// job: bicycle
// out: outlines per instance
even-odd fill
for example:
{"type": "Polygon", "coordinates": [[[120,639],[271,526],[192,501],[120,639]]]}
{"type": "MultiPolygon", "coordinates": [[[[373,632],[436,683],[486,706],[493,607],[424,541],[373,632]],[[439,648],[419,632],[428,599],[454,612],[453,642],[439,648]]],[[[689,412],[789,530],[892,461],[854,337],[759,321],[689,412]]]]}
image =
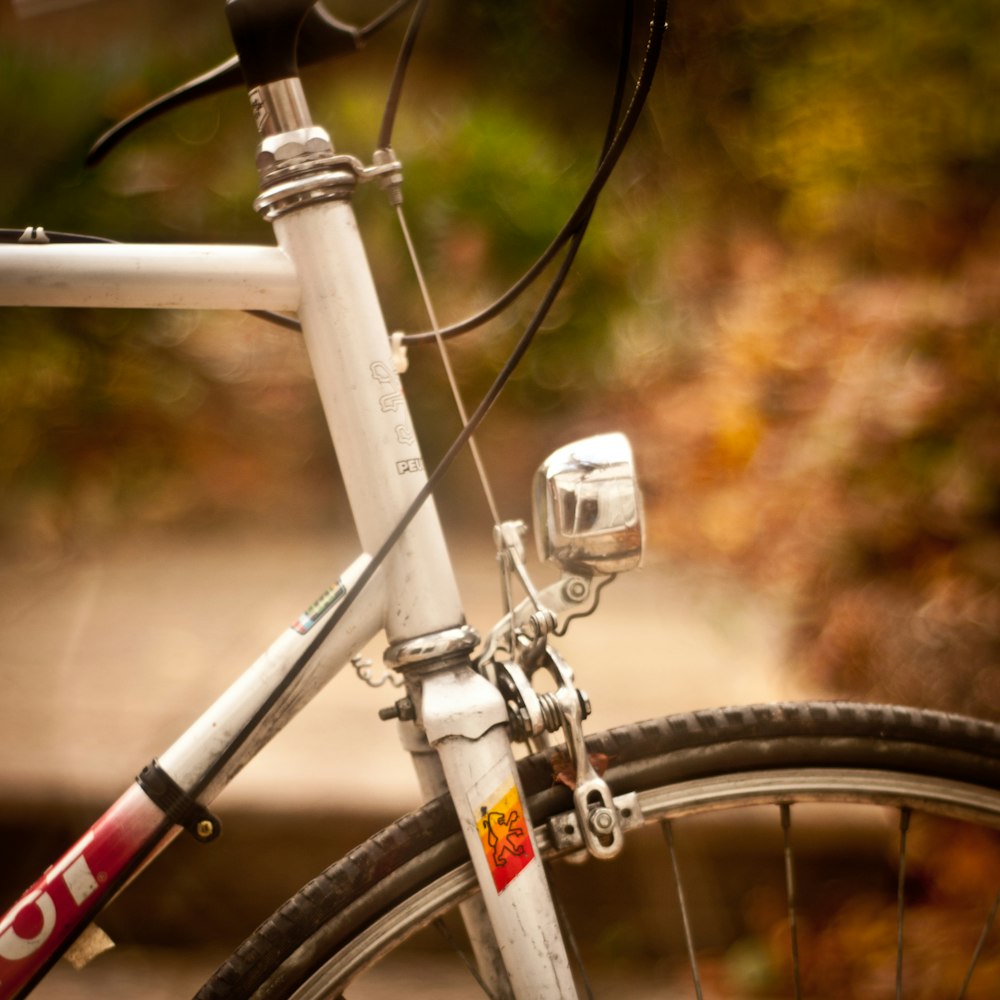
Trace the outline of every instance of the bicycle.
{"type": "MultiPolygon", "coordinates": [[[[690,882],[680,870],[685,822],[694,817],[694,837],[712,835],[697,819],[748,807],[748,830],[766,839],[776,834],[782,901],[757,932],[762,950],[780,926],[789,960],[772,963],[793,996],[820,993],[831,965],[800,962],[800,946],[819,936],[803,908],[798,824],[829,825],[828,804],[876,806],[878,818],[865,823],[880,844],[896,838],[895,860],[876,873],[893,887],[887,988],[899,995],[924,973],[905,944],[914,867],[926,865],[960,820],[975,835],[1000,825],[1000,730],[985,722],[901,707],[827,703],[716,709],[642,722],[584,739],[589,704],[552,644],[574,617],[593,612],[603,586],[638,564],[643,548],[641,503],[630,447],[620,434],[601,435],[560,449],[541,466],[535,484],[536,531],[542,556],[563,572],[559,582],[538,590],[527,573],[521,525],[494,517],[507,605],[502,619],[482,638],[467,625],[430,495],[453,456],[465,446],[544,319],[578,248],[597,197],[639,114],[665,31],[665,5],[653,0],[644,56],[631,102],[616,94],[596,177],[545,260],[564,252],[543,303],[500,375],[437,469],[426,476],[398,379],[398,347],[386,330],[351,215],[350,196],[360,181],[375,181],[397,202],[403,169],[385,140],[370,164],[335,154],[326,132],[313,124],[297,73],[296,50],[311,58],[353,48],[360,36],[308,0],[230,0],[226,6],[239,59],[193,85],[199,93],[243,72],[262,139],[257,158],[263,188],[255,206],[275,227],[277,247],[133,247],[25,230],[15,237],[29,246],[0,246],[0,304],[231,308],[298,312],[364,551],[189,730],[140,773],[134,786],[0,918],[0,997],[24,996],[64,952],[82,961],[104,945],[91,920],[172,839],[182,832],[210,844],[221,832],[210,803],[270,737],[381,629],[387,637],[386,663],[407,691],[385,714],[396,720],[429,802],[337,861],[263,923],[206,984],[199,997],[338,996],[361,973],[417,931],[459,907],[473,955],[473,976],[487,996],[568,997],[591,991],[576,953],[585,935],[570,932],[551,885],[582,894],[585,905],[626,843],[662,832],[691,988],[701,997],[725,934],[698,943],[704,917],[689,901],[690,882]],[[563,732],[565,749],[548,747],[548,735],[563,732]],[[516,763],[513,742],[535,750],[516,763]],[[593,855],[602,866],[570,864],[593,855]]],[[[987,948],[1000,898],[992,884],[955,987],[961,997],[997,986],[987,948]]],[[[649,965],[654,954],[645,936],[619,947],[649,965]]],[[[425,3],[419,3],[399,64],[404,68],[425,3]]],[[[631,884],[660,882],[641,865],[631,884]]],[[[826,986],[841,995],[853,986],[831,979],[826,986]]],[[[432,326],[432,342],[457,332],[432,326]]],[[[633,13],[625,4],[626,40],[633,13]]]]}

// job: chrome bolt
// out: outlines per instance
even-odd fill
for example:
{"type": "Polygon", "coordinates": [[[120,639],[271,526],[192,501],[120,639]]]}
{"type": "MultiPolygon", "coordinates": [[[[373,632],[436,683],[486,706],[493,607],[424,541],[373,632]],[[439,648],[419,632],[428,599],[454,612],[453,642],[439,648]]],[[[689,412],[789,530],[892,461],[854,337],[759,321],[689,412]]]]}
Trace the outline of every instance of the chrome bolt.
{"type": "Polygon", "coordinates": [[[375,167],[390,168],[386,172],[378,174],[378,184],[386,191],[391,205],[397,206],[403,202],[402,188],[403,175],[401,169],[391,169],[392,165],[397,162],[394,152],[390,149],[377,149],[373,155],[373,163],[375,167]]]}
{"type": "Polygon", "coordinates": [[[392,706],[385,708],[379,710],[378,715],[382,721],[389,721],[395,719],[402,721],[413,721],[416,717],[416,712],[414,704],[408,696],[395,702],[392,706]]]}
{"type": "Polygon", "coordinates": [[[593,811],[590,817],[590,825],[595,834],[599,835],[608,835],[614,830],[615,824],[615,818],[611,810],[606,807],[601,807],[593,811]]]}

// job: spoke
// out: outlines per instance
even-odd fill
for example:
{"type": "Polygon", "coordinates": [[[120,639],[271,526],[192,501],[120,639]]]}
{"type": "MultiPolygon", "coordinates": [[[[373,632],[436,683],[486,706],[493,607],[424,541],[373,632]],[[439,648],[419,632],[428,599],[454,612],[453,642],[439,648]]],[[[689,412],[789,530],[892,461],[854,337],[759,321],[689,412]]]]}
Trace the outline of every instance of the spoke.
{"type": "Polygon", "coordinates": [[[896,980],[896,1000],[901,1000],[902,994],[903,970],[903,940],[905,905],[905,887],[907,851],[907,836],[911,815],[911,809],[904,807],[900,811],[899,869],[897,889],[897,957],[896,980]]]}
{"type": "MultiPolygon", "coordinates": [[[[564,905],[561,898],[555,890],[550,876],[548,882],[555,909],[564,940],[567,945],[579,972],[580,979],[586,994],[587,1000],[595,1000],[591,984],[588,977],[576,937],[573,931],[564,905]]],[[[550,875],[547,866],[546,873],[550,875]]]]}
{"type": "Polygon", "coordinates": [[[433,921],[434,928],[449,946],[456,953],[481,989],[483,994],[491,1000],[495,1000],[478,970],[465,952],[461,947],[444,921],[439,917],[433,921]]]}
{"type": "Polygon", "coordinates": [[[964,1000],[966,993],[992,927],[1000,907],[1000,893],[998,893],[985,923],[971,960],[970,965],[962,985],[958,1000],[964,1000]]]}
{"type": "Polygon", "coordinates": [[[796,909],[797,897],[794,874],[794,862],[791,841],[791,817],[789,804],[783,802],[780,806],[784,843],[784,856],[788,919],[793,969],[794,996],[797,1000],[801,999],[800,965],[797,928],[797,916],[796,909]]]}
{"type": "Polygon", "coordinates": [[[674,839],[672,825],[669,820],[665,820],[660,823],[669,848],[682,920],[687,950],[697,998],[703,1000],[703,992],[697,960],[694,947],[686,899],[683,887],[674,839]]]}

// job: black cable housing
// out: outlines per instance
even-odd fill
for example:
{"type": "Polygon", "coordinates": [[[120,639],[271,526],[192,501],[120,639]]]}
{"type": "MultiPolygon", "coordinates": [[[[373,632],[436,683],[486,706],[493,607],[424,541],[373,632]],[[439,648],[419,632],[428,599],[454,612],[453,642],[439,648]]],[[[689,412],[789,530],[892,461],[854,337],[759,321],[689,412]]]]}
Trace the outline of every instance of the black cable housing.
{"type": "MultiPolygon", "coordinates": [[[[502,313],[532,285],[565,246],[580,226],[585,226],[599,195],[605,186],[633,132],[652,84],[653,74],[666,27],[664,2],[664,18],[656,46],[656,59],[649,65],[649,49],[644,64],[651,72],[640,74],[624,117],[618,119],[628,72],[633,3],[626,4],[626,23],[628,27],[623,42],[612,112],[600,161],[590,182],[572,214],[548,246],[519,280],[488,307],[462,321],[439,330],[407,335],[402,339],[405,344],[430,343],[439,337],[449,339],[478,328],[502,313]]],[[[651,39],[656,29],[655,16],[651,29],[651,39]]]]}
{"type": "Polygon", "coordinates": [[[428,4],[428,0],[417,0],[414,10],[401,46],[395,67],[385,108],[377,139],[377,149],[390,149],[392,144],[392,134],[401,97],[405,77],[428,4]]]}
{"type": "Polygon", "coordinates": [[[653,12],[642,68],[629,106],[600,165],[583,203],[572,218],[576,224],[559,267],[533,317],[505,363],[467,422],[428,477],[426,482],[345,596],[318,627],[312,640],[247,723],[236,733],[188,793],[195,799],[206,790],[301,675],[314,654],[340,622],[355,600],[381,567],[386,558],[483,421],[525,355],[561,290],[583,239],[594,200],[621,153],[623,139],[630,135],[652,83],[666,28],[666,0],[653,0],[653,12]]]}

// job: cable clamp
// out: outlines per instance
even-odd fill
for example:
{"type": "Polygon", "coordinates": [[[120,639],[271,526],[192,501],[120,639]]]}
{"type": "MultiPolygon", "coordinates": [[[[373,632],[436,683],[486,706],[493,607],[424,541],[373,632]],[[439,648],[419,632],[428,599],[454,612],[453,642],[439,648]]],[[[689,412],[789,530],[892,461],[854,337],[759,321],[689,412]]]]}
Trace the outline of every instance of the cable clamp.
{"type": "Polygon", "coordinates": [[[135,780],[156,806],[161,809],[169,820],[182,827],[200,843],[207,843],[216,839],[221,833],[221,821],[203,805],[187,794],[155,760],[145,766],[135,780]]]}
{"type": "Polygon", "coordinates": [[[37,244],[42,245],[49,244],[50,240],[43,227],[28,226],[18,238],[18,242],[24,244],[37,244]]]}

